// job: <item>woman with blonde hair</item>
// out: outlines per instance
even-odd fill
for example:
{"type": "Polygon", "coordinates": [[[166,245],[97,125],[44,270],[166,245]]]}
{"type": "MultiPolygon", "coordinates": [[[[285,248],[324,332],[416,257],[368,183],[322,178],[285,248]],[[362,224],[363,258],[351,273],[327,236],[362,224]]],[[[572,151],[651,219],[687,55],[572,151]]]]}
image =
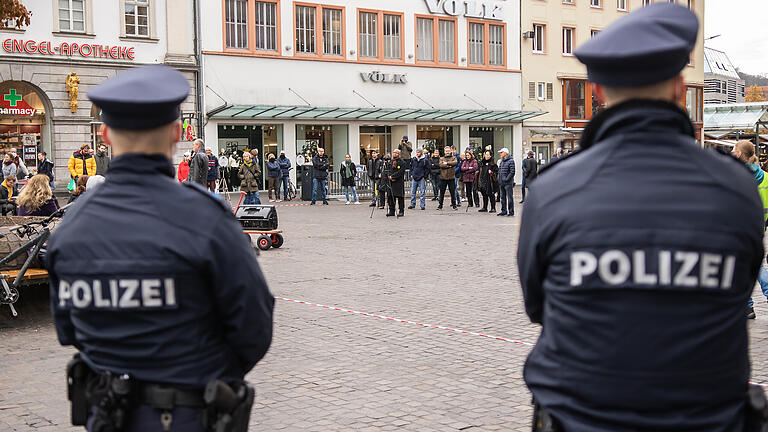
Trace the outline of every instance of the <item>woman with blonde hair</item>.
{"type": "Polygon", "coordinates": [[[54,213],[59,209],[56,201],[52,194],[49,182],[49,177],[44,174],[39,174],[32,177],[28,182],[26,186],[20,193],[17,200],[18,206],[18,216],[48,216],[54,213]]]}
{"type": "MultiPolygon", "coordinates": [[[[749,170],[754,176],[757,189],[763,204],[765,217],[764,223],[768,223],[768,177],[765,172],[758,166],[759,160],[755,153],[755,147],[752,142],[745,140],[740,140],[735,145],[732,151],[732,155],[744,163],[749,170]]],[[[764,295],[768,298],[768,271],[763,264],[761,265],[758,276],[758,282],[764,295]]],[[[748,302],[747,319],[755,319],[754,303],[751,297],[748,302]]]]}

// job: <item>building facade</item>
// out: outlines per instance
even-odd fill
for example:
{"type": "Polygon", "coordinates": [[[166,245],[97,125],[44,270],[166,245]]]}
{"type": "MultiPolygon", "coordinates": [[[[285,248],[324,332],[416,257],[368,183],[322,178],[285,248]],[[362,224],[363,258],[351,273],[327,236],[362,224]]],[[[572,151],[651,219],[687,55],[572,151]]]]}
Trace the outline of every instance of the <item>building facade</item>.
{"type": "Polygon", "coordinates": [[[745,81],[740,76],[725,52],[706,47],[704,48],[704,74],[706,86],[704,89],[704,104],[732,104],[745,102],[745,81]]]}
{"type": "Polygon", "coordinates": [[[317,147],[325,148],[335,171],[348,153],[355,163],[365,163],[373,149],[390,153],[406,135],[413,147],[438,148],[452,144],[461,149],[480,147],[495,152],[503,147],[516,148],[518,157],[522,144],[522,119],[540,114],[521,111],[519,48],[519,2],[515,0],[460,1],[446,0],[335,0],[324,4],[286,0],[226,0],[205,2],[202,12],[203,73],[205,82],[206,141],[226,152],[255,148],[263,155],[285,151],[290,160],[308,161],[317,147]]]}
{"type": "MultiPolygon", "coordinates": [[[[546,111],[546,115],[527,120],[523,129],[523,151],[533,150],[540,163],[546,163],[557,148],[562,146],[567,151],[577,146],[581,132],[586,124],[601,107],[597,99],[593,96],[592,85],[587,80],[586,69],[573,54],[577,48],[615,20],[638,8],[648,5],[654,0],[522,0],[521,5],[521,61],[523,92],[522,109],[546,111]]],[[[696,49],[683,73],[688,86],[685,103],[701,139],[704,76],[703,28],[701,28],[696,49]]],[[[704,21],[704,0],[677,0],[677,2],[690,8],[696,13],[702,26],[704,21]]]]}
{"type": "Polygon", "coordinates": [[[197,117],[196,77],[198,71],[194,54],[195,18],[192,0],[121,0],[113,1],[83,0],[27,0],[23,3],[32,13],[31,24],[23,29],[0,28],[1,47],[0,52],[0,152],[16,146],[32,170],[36,170],[35,152],[45,151],[55,165],[55,181],[58,186],[66,185],[70,178],[67,168],[68,157],[83,144],[97,145],[100,141],[100,112],[85,96],[89,89],[126,68],[149,64],[168,64],[182,71],[189,80],[192,91],[190,97],[182,106],[183,115],[193,123],[197,117]]]}

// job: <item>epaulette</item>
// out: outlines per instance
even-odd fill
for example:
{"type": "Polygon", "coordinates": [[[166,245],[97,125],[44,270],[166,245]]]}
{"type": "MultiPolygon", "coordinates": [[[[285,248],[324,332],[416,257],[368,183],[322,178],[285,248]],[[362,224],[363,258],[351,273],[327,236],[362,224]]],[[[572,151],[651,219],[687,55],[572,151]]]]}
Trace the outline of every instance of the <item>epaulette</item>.
{"type": "Polygon", "coordinates": [[[191,189],[201,194],[210,200],[214,202],[223,210],[232,214],[232,210],[228,204],[223,200],[215,196],[208,191],[209,190],[202,187],[202,186],[196,183],[188,182],[183,182],[182,185],[191,189]]]}
{"type": "Polygon", "coordinates": [[[561,157],[557,160],[549,163],[540,168],[537,175],[541,175],[563,161],[573,157],[581,153],[583,150],[582,148],[578,148],[570,153],[561,157]]]}

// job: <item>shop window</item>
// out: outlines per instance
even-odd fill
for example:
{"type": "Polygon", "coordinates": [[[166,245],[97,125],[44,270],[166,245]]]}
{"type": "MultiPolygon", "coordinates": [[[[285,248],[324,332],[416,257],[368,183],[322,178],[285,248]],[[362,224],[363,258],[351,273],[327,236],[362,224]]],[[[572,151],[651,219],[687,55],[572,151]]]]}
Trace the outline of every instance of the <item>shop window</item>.
{"type": "Polygon", "coordinates": [[[226,0],[225,7],[226,46],[226,48],[235,49],[248,49],[248,26],[247,22],[248,8],[248,4],[247,0],[226,0]]]}
{"type": "Polygon", "coordinates": [[[545,40],[545,34],[546,26],[542,24],[533,24],[534,33],[534,37],[532,39],[532,51],[535,53],[544,53],[545,48],[544,44],[545,40]]]}
{"type": "Polygon", "coordinates": [[[504,147],[513,148],[512,141],[512,127],[508,126],[470,126],[469,144],[473,148],[476,158],[481,159],[485,151],[490,151],[493,159],[498,158],[496,151],[504,147]]]}
{"type": "Polygon", "coordinates": [[[277,7],[276,3],[271,2],[255,1],[255,42],[257,50],[268,51],[277,51],[278,42],[277,41],[277,7]]]}
{"type": "Polygon", "coordinates": [[[0,84],[0,153],[16,147],[18,153],[30,156],[28,164],[31,168],[35,167],[35,156],[38,151],[50,151],[50,143],[44,146],[43,137],[43,132],[46,128],[46,111],[41,98],[34,87],[24,82],[14,81],[7,81],[0,84]]]}
{"type": "Polygon", "coordinates": [[[562,44],[563,52],[562,50],[563,55],[569,56],[573,56],[574,42],[574,37],[575,29],[570,27],[563,27],[563,39],[562,44]]]}
{"type": "Polygon", "coordinates": [[[391,153],[392,149],[392,128],[389,126],[360,126],[360,160],[363,165],[370,159],[372,150],[376,150],[380,154],[384,154],[391,153]]]}
{"type": "Polygon", "coordinates": [[[365,57],[378,58],[378,53],[377,31],[378,27],[378,14],[370,12],[360,12],[359,21],[359,51],[360,57],[365,57]]]}
{"type": "Polygon", "coordinates": [[[585,92],[586,82],[578,80],[565,80],[564,85],[565,119],[570,120],[586,120],[586,107],[585,92]]]}
{"type": "Polygon", "coordinates": [[[132,36],[147,37],[150,35],[149,28],[149,0],[124,0],[124,6],[125,32],[126,36],[132,36]]]}
{"type": "Polygon", "coordinates": [[[456,60],[456,20],[452,19],[442,19],[427,17],[417,17],[416,22],[416,27],[417,35],[416,42],[417,60],[422,62],[451,63],[455,64],[456,60]]]}
{"type": "Polygon", "coordinates": [[[59,30],[64,31],[85,32],[85,0],[58,0],[58,8],[59,30]]]}
{"type": "Polygon", "coordinates": [[[459,151],[458,145],[455,140],[459,135],[459,126],[437,126],[421,125],[417,127],[417,137],[416,148],[422,148],[431,154],[435,149],[439,150],[442,155],[445,147],[455,143],[459,151]]]}
{"type": "Polygon", "coordinates": [[[329,159],[330,166],[333,167],[334,160],[344,160],[344,156],[348,153],[347,125],[304,125],[300,124],[296,126],[296,154],[304,156],[306,163],[311,163],[311,160],[317,153],[318,148],[323,148],[329,159]]]}

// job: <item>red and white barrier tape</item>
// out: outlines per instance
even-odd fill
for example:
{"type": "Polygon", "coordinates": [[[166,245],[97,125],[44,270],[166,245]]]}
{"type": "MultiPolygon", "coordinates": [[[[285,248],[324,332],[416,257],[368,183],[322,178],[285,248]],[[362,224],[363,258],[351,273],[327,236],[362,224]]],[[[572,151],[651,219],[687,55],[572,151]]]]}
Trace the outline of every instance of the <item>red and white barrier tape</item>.
{"type": "MultiPolygon", "coordinates": [[[[534,343],[527,342],[475,332],[432,324],[423,323],[364,312],[343,308],[304,301],[282,297],[275,296],[276,299],[301,304],[319,307],[326,309],[338,311],[396,322],[415,325],[427,328],[432,328],[444,330],[460,334],[464,334],[502,341],[525,346],[534,347],[534,343]]],[[[768,388],[768,384],[754,383],[750,383],[761,387],[768,388]]]]}
{"type": "Polygon", "coordinates": [[[477,336],[489,339],[493,339],[531,347],[536,344],[527,342],[511,339],[475,332],[432,324],[418,322],[369,313],[315,303],[281,297],[275,297],[278,299],[290,302],[320,307],[322,308],[355,314],[385,320],[398,322],[406,324],[411,324],[427,328],[432,328],[450,331],[456,333],[477,336]]]}

